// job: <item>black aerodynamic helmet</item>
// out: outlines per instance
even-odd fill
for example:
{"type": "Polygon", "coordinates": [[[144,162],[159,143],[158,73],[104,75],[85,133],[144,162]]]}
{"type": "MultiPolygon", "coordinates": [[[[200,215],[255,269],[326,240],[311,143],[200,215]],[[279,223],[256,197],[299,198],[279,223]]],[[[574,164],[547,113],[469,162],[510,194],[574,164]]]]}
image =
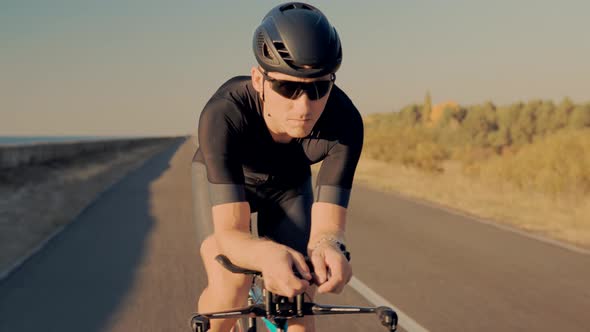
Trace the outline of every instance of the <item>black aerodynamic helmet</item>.
{"type": "Polygon", "coordinates": [[[253,41],[253,50],[258,63],[265,71],[278,72],[293,76],[304,78],[313,78],[336,72],[341,65],[342,57],[342,49],[339,37],[335,29],[321,11],[311,5],[299,2],[289,2],[275,7],[264,17],[261,24],[255,31],[253,41]]]}

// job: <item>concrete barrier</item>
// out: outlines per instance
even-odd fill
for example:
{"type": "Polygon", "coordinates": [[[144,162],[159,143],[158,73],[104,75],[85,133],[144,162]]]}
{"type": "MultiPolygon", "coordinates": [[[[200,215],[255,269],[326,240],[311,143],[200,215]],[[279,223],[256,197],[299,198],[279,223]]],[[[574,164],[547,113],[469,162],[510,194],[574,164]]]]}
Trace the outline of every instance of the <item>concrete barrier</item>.
{"type": "Polygon", "coordinates": [[[17,145],[10,145],[0,146],[0,169],[14,168],[23,166],[40,164],[57,161],[67,161],[82,155],[105,152],[126,151],[130,149],[152,145],[169,144],[187,139],[184,137],[157,137],[155,138],[117,139],[110,140],[90,141],[73,142],[51,143],[41,143],[17,145]]]}

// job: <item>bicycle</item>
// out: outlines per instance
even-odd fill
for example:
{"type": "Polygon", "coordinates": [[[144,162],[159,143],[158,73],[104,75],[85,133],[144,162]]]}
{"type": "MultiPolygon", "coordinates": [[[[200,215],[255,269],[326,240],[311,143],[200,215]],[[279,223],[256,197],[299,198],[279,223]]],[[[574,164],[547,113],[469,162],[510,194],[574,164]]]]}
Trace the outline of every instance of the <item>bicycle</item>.
{"type": "MultiPolygon", "coordinates": [[[[388,307],[367,307],[323,305],[304,301],[304,294],[297,295],[293,301],[286,297],[271,293],[261,286],[262,272],[245,269],[234,265],[225,255],[218,255],[215,259],[223,266],[231,272],[252,275],[254,278],[249,292],[248,303],[247,307],[218,312],[204,313],[195,313],[189,321],[193,332],[205,332],[210,329],[210,319],[231,318],[241,317],[233,331],[257,332],[257,318],[261,318],[270,332],[286,332],[289,319],[312,315],[360,314],[369,313],[376,313],[382,324],[389,332],[397,331],[398,316],[395,311],[388,307]],[[239,323],[245,319],[248,323],[239,323]],[[248,325],[245,331],[243,325],[248,325]]],[[[313,274],[311,263],[306,259],[310,268],[313,274]]],[[[296,277],[302,278],[296,270],[296,277]]]]}

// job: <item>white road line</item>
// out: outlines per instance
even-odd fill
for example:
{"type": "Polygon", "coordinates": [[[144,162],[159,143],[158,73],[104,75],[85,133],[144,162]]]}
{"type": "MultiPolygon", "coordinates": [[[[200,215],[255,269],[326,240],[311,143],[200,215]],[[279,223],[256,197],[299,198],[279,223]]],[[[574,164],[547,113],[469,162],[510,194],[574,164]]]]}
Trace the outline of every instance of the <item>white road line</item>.
{"type": "Polygon", "coordinates": [[[386,306],[391,308],[396,311],[399,320],[398,325],[399,325],[409,332],[428,332],[428,330],[420,325],[406,314],[375,292],[357,278],[353,276],[348,285],[355,289],[358,293],[366,298],[370,302],[375,306],[386,306]]]}

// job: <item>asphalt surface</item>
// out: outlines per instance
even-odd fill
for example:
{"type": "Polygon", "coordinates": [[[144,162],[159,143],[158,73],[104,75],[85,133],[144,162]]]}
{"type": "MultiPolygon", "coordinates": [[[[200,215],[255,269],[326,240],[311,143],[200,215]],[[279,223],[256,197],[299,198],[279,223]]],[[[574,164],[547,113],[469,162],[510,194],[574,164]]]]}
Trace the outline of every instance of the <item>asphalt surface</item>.
{"type": "MultiPolygon", "coordinates": [[[[80,215],[69,227],[0,284],[0,332],[23,331],[188,331],[187,320],[195,309],[196,298],[206,283],[198,252],[200,234],[192,220],[190,161],[195,147],[189,142],[170,148],[152,159],[106,192],[80,215]]],[[[347,229],[355,276],[430,331],[590,331],[590,256],[539,241],[393,195],[356,187],[353,193],[347,229]]],[[[371,316],[318,317],[318,331],[381,331],[378,322],[371,316]]],[[[325,303],[365,305],[370,304],[352,289],[348,288],[341,295],[321,296],[317,302],[325,303]]]]}

